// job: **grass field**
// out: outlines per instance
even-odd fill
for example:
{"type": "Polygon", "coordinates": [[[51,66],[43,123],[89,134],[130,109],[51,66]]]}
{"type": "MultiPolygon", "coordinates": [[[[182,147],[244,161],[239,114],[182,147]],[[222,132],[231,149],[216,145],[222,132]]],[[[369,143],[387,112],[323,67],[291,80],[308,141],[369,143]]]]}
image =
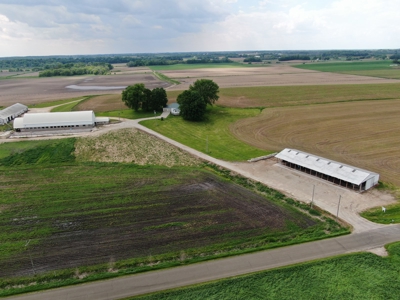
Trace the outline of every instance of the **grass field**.
{"type": "MultiPolygon", "coordinates": [[[[306,205],[300,204],[266,187],[220,171],[216,173],[212,167],[188,167],[140,166],[133,164],[75,162],[75,139],[45,141],[36,147],[25,147],[23,143],[14,147],[22,151],[2,150],[3,157],[0,161],[2,189],[0,224],[0,296],[24,290],[35,290],[45,287],[77,283],[83,280],[92,280],[226,256],[332,236],[348,232],[333,221],[324,217],[306,205]],[[296,206],[302,208],[304,212],[297,211],[296,206]],[[7,152],[12,154],[4,157],[7,152]]],[[[9,145],[0,144],[0,149],[9,145]]]]}
{"type": "Polygon", "coordinates": [[[251,67],[257,67],[257,65],[253,65],[238,63],[229,63],[223,64],[211,63],[209,64],[182,64],[170,65],[154,66],[150,66],[149,68],[155,71],[170,70],[186,70],[195,69],[214,68],[230,68],[251,67]]]}
{"type": "Polygon", "coordinates": [[[163,300],[172,299],[176,300],[185,299],[277,299],[365,299],[398,299],[400,287],[399,273],[400,269],[400,242],[387,246],[390,256],[383,258],[370,253],[353,254],[274,270],[233,278],[181,289],[139,297],[129,298],[134,299],[148,300],[152,299],[163,300]]]}
{"type": "Polygon", "coordinates": [[[226,160],[237,161],[245,160],[267,154],[272,152],[262,150],[248,145],[236,139],[231,133],[228,125],[240,119],[254,117],[260,114],[260,109],[238,109],[215,107],[208,107],[208,120],[204,122],[191,122],[185,121],[180,117],[171,116],[163,121],[157,120],[152,120],[140,122],[145,126],[153,130],[204,153],[208,154],[214,157],[226,160]]]}
{"type": "MultiPolygon", "coordinates": [[[[219,91],[220,100],[216,103],[221,106],[242,108],[255,107],[275,107],[313,104],[352,101],[357,101],[381,99],[400,99],[400,83],[390,84],[349,85],[326,85],[304,86],[275,86],[253,87],[224,88],[219,91]]],[[[168,98],[170,102],[175,102],[177,97],[182,91],[167,91],[168,98]]]]}
{"type": "Polygon", "coordinates": [[[386,78],[393,79],[400,79],[400,67],[394,67],[391,61],[368,61],[364,62],[343,62],[321,63],[316,63],[296,65],[295,67],[303,69],[320,71],[323,72],[330,72],[347,74],[367,76],[386,78]]]}
{"type": "Polygon", "coordinates": [[[376,172],[380,174],[380,180],[400,186],[400,159],[398,155],[400,144],[398,137],[398,129],[400,125],[400,100],[387,100],[385,101],[372,101],[337,103],[321,105],[312,105],[266,109],[257,117],[239,120],[231,126],[231,131],[237,138],[250,145],[269,151],[279,151],[284,148],[294,148],[376,172]]]}

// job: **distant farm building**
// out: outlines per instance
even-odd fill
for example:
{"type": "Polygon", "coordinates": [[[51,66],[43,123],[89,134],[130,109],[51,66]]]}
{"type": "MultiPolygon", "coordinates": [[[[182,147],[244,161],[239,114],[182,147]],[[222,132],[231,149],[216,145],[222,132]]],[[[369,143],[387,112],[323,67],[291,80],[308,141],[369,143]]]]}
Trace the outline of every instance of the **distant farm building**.
{"type": "Polygon", "coordinates": [[[16,103],[0,111],[0,125],[2,125],[6,124],[23,114],[28,111],[28,107],[22,104],[18,103],[16,103]]]}
{"type": "Polygon", "coordinates": [[[63,130],[86,129],[94,128],[97,125],[101,125],[109,123],[109,118],[96,118],[93,111],[78,111],[76,112],[65,112],[43,113],[33,113],[25,114],[23,117],[14,119],[14,129],[18,132],[31,131],[44,131],[63,130]]]}
{"type": "Polygon", "coordinates": [[[362,192],[367,190],[378,184],[379,178],[379,174],[327,159],[297,150],[286,148],[275,156],[283,165],[306,173],[331,182],[338,185],[362,192]]]}

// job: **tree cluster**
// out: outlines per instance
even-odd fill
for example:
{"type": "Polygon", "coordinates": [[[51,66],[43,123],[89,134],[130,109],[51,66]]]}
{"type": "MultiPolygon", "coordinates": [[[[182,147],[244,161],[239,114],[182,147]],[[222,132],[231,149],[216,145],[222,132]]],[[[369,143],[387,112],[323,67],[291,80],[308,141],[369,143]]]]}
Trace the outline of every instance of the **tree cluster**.
{"type": "Polygon", "coordinates": [[[205,79],[198,79],[194,84],[189,86],[189,90],[187,90],[182,93],[177,97],[177,101],[180,106],[180,113],[182,117],[186,120],[193,121],[199,121],[203,120],[206,112],[207,105],[213,105],[219,98],[218,94],[219,90],[219,86],[211,80],[205,79]]]}
{"type": "Polygon", "coordinates": [[[65,76],[83,75],[87,74],[100,75],[104,75],[109,73],[113,69],[112,65],[107,63],[105,64],[101,63],[87,64],[80,63],[76,64],[72,63],[63,64],[59,63],[54,66],[47,69],[39,72],[39,77],[65,76]]]}
{"type": "Polygon", "coordinates": [[[166,105],[168,101],[166,92],[164,88],[156,88],[152,90],[146,88],[143,83],[139,83],[128,87],[122,92],[122,100],[128,107],[137,111],[141,110],[146,112],[153,111],[158,111],[163,109],[166,105]]]}
{"type": "Polygon", "coordinates": [[[283,61],[300,60],[310,60],[310,56],[306,55],[285,55],[287,56],[283,56],[278,59],[279,61],[283,61]]]}

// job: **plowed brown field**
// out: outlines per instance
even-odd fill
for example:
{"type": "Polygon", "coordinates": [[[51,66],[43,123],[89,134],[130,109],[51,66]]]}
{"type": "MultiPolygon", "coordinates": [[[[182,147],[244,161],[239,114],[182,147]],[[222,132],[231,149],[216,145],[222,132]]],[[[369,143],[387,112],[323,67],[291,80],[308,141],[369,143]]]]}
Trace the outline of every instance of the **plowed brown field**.
{"type": "Polygon", "coordinates": [[[262,114],[255,118],[241,120],[231,125],[231,131],[237,138],[257,147],[268,150],[280,151],[284,148],[294,148],[377,172],[381,175],[382,180],[400,186],[400,158],[399,154],[400,144],[400,100],[382,100],[380,101],[367,101],[277,108],[265,109],[262,114]]]}

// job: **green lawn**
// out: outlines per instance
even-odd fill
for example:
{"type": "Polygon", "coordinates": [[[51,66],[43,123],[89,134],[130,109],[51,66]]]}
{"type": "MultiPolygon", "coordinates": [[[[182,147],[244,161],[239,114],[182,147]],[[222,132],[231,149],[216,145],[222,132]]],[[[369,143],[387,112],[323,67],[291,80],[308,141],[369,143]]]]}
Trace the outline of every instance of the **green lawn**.
{"type": "Polygon", "coordinates": [[[160,116],[161,112],[157,112],[154,116],[154,112],[147,112],[137,111],[137,112],[132,109],[126,109],[124,110],[119,110],[104,112],[96,112],[96,116],[102,116],[119,118],[134,119],[147,118],[151,117],[160,116]]]}
{"type": "Polygon", "coordinates": [[[385,78],[400,79],[400,68],[391,66],[393,63],[388,60],[383,61],[376,61],[354,62],[342,62],[320,63],[309,63],[305,64],[297,65],[295,67],[303,69],[320,71],[323,72],[329,72],[350,74],[385,78]]]}
{"type": "MultiPolygon", "coordinates": [[[[251,67],[259,67],[259,65],[253,65],[237,63],[224,63],[226,64],[218,63],[212,63],[208,64],[182,64],[168,65],[154,66],[150,66],[149,68],[156,71],[161,70],[183,70],[194,69],[213,68],[230,68],[251,67]]],[[[261,65],[264,66],[268,66],[266,65],[261,65]]]]}
{"type": "Polygon", "coordinates": [[[157,120],[142,121],[141,124],[149,128],[181,143],[216,158],[232,161],[242,161],[268,154],[268,152],[250,146],[236,139],[230,132],[229,126],[237,120],[256,116],[261,113],[259,109],[242,109],[224,108],[216,106],[208,108],[208,120],[203,122],[193,122],[185,121],[180,117],[170,115],[165,121],[157,120]]]}
{"type": "Polygon", "coordinates": [[[399,299],[400,283],[400,243],[388,245],[388,250],[391,256],[383,258],[370,253],[359,253],[283,268],[214,282],[166,292],[162,292],[140,297],[129,298],[134,299],[148,300],[152,299],[163,300],[172,299],[176,300],[197,299],[207,299],[212,300],[229,299],[270,299],[289,300],[298,299],[303,300],[314,299],[345,300],[356,299],[362,300],[367,299],[399,299]]]}

